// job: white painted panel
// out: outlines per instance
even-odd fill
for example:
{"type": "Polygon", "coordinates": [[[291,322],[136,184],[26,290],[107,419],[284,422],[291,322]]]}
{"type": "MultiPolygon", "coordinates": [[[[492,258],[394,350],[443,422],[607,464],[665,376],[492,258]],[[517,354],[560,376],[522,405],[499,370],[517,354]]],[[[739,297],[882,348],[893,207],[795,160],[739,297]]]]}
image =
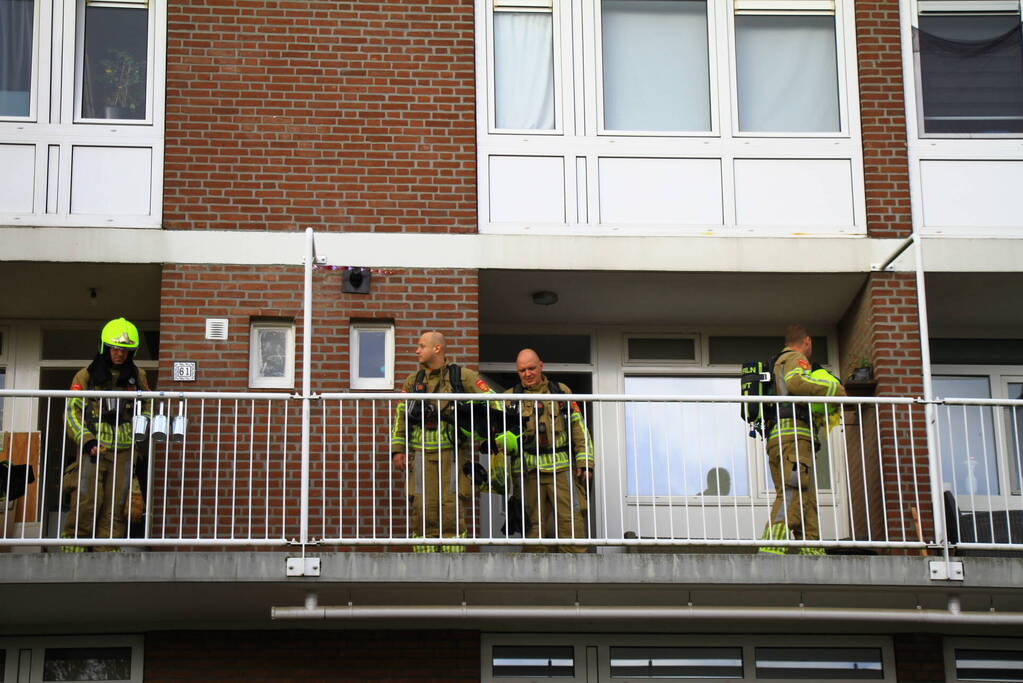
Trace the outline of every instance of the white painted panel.
{"type": "Polygon", "coordinates": [[[723,221],[722,210],[720,161],[716,159],[614,158],[599,158],[598,172],[599,179],[600,223],[646,223],[694,225],[720,225],[723,221]]]}
{"type": "Polygon", "coordinates": [[[842,159],[736,159],[734,163],[735,177],[736,220],[739,225],[766,226],[813,226],[820,228],[814,232],[837,232],[854,225],[853,190],[850,161],[842,159]]]}
{"type": "Polygon", "coordinates": [[[132,215],[149,215],[151,210],[151,198],[152,150],[148,148],[108,147],[95,147],[75,146],[72,153],[71,214],[132,215]]]}
{"type": "Polygon", "coordinates": [[[564,157],[491,156],[489,161],[490,203],[490,222],[541,223],[565,223],[565,166],[564,157]]]}
{"type": "Polygon", "coordinates": [[[1020,209],[1019,193],[1023,183],[1023,161],[967,161],[923,160],[921,164],[921,186],[923,202],[923,224],[928,227],[962,226],[967,227],[1023,227],[1023,214],[1020,209]]]}
{"type": "Polygon", "coordinates": [[[35,157],[36,151],[34,145],[21,145],[1,144],[0,149],[0,212],[9,213],[33,213],[35,157]]]}

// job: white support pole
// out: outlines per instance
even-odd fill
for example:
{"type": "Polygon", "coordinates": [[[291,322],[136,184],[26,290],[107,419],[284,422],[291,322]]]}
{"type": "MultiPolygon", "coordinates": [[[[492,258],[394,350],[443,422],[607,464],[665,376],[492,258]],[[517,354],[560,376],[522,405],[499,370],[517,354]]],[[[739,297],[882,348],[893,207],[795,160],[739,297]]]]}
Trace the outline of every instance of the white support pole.
{"type": "Polygon", "coordinates": [[[304,262],[304,297],[302,379],[301,456],[300,532],[300,541],[304,558],[308,535],[309,493],[310,429],[312,312],[312,272],[315,256],[314,232],[312,228],[306,228],[306,252],[304,262]]]}

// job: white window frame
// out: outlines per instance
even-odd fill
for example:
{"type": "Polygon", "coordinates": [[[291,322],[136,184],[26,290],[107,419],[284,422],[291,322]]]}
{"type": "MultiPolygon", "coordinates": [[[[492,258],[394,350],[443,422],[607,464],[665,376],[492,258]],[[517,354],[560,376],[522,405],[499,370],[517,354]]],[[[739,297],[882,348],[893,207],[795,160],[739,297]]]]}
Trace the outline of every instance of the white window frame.
{"type": "Polygon", "coordinates": [[[249,387],[257,389],[293,389],[295,384],[296,330],[294,321],[269,319],[252,319],[249,326],[249,387]],[[259,351],[257,343],[258,331],[265,329],[285,329],[287,333],[285,367],[285,374],[282,378],[261,376],[258,369],[259,351]]]}
{"type": "Polygon", "coordinates": [[[948,14],[996,14],[1013,12],[1019,14],[1023,23],[1023,8],[1019,0],[908,0],[909,41],[903,36],[904,50],[908,51],[908,59],[904,60],[904,78],[906,85],[906,103],[914,103],[913,111],[907,111],[907,128],[910,135],[922,140],[977,140],[1018,139],[1023,138],[1023,133],[926,133],[921,72],[920,54],[915,48],[915,40],[911,39],[913,30],[919,31],[919,19],[921,12],[948,14]]]}
{"type": "MultiPolygon", "coordinates": [[[[33,122],[37,120],[37,108],[39,99],[41,78],[40,73],[40,44],[46,34],[39,29],[43,21],[49,24],[48,13],[48,6],[44,11],[42,0],[33,0],[33,25],[32,48],[32,58],[29,100],[29,113],[25,116],[0,116],[0,121],[23,122],[33,122]]],[[[48,40],[44,42],[49,44],[48,40]]]]}
{"type": "Polygon", "coordinates": [[[154,121],[154,96],[156,45],[156,13],[150,0],[77,0],[74,27],[75,32],[74,51],[74,105],[73,122],[78,123],[89,123],[125,125],[145,125],[152,126],[154,121]],[[147,12],[147,60],[145,98],[146,116],[141,119],[122,119],[88,118],[81,116],[84,84],[84,59],[86,19],[88,6],[103,7],[119,7],[147,12]]]}
{"type": "MultiPolygon", "coordinates": [[[[994,430],[994,445],[996,453],[996,466],[1000,493],[995,495],[970,495],[967,500],[960,500],[961,496],[957,496],[957,502],[961,511],[999,510],[1007,507],[1011,509],[1023,509],[1023,493],[1020,489],[1020,483],[1014,478],[1011,462],[1013,455],[1012,450],[1011,423],[1006,418],[1007,410],[1003,407],[992,410],[994,430]]],[[[1008,399],[1008,383],[1013,382],[1023,383],[1023,366],[1007,365],[935,365],[932,369],[932,376],[984,377],[988,379],[992,399],[1008,399]]],[[[945,409],[938,407],[938,420],[944,417],[941,413],[945,409]]]]}
{"type": "Polygon", "coordinates": [[[349,347],[350,369],[350,389],[383,390],[394,390],[394,365],[395,345],[394,322],[352,322],[350,326],[349,347]],[[360,356],[359,334],[364,331],[382,331],[386,332],[385,341],[385,357],[384,362],[385,376],[380,378],[363,377],[359,376],[360,356]]]}
{"type": "MultiPolygon", "coordinates": [[[[574,647],[575,677],[563,677],[555,680],[584,682],[595,680],[610,681],[610,648],[618,646],[635,647],[694,647],[698,648],[719,647],[740,648],[742,652],[743,677],[726,679],[672,678],[636,678],[632,680],[684,681],[688,683],[722,681],[757,681],[755,674],[755,649],[759,647],[793,647],[793,635],[774,635],[732,636],[679,634],[667,635],[645,634],[568,634],[558,633],[526,634],[482,633],[480,641],[481,683],[525,683],[536,680],[531,677],[494,677],[492,673],[492,647],[498,646],[550,645],[574,647]]],[[[879,680],[889,683],[896,683],[895,657],[891,638],[883,636],[846,636],[816,635],[807,646],[841,648],[876,648],[880,650],[884,676],[879,680]]],[[[864,679],[833,678],[826,681],[840,682],[864,679]]],[[[778,683],[807,679],[769,679],[778,683]]]]}
{"type": "Polygon", "coordinates": [[[851,20],[845,20],[845,2],[841,0],[733,0],[733,10],[728,22],[729,65],[728,76],[728,85],[731,95],[731,109],[732,135],[736,138],[818,138],[829,139],[850,137],[849,97],[850,81],[847,75],[848,68],[847,55],[856,51],[847,47],[847,40],[855,41],[851,33],[851,20]],[[839,127],[838,131],[810,132],[781,132],[741,131],[739,125],[737,78],[735,16],[742,15],[821,15],[834,17],[838,98],[839,127]]]}
{"type": "Polygon", "coordinates": [[[73,636],[18,638],[0,638],[0,650],[6,650],[6,661],[3,681],[25,681],[29,683],[43,683],[43,666],[46,650],[56,648],[94,648],[131,647],[131,678],[117,681],[110,681],[106,683],[142,683],[144,679],[144,638],[140,635],[105,635],[101,636],[73,636]],[[30,672],[19,672],[19,653],[26,650],[30,651],[31,662],[30,672]]]}
{"type": "Polygon", "coordinates": [[[958,679],[956,673],[955,649],[959,648],[966,649],[977,649],[1008,650],[1023,651],[1023,639],[1001,638],[959,637],[944,637],[943,646],[946,680],[950,682],[967,681],[974,681],[978,679],[958,679]]]}

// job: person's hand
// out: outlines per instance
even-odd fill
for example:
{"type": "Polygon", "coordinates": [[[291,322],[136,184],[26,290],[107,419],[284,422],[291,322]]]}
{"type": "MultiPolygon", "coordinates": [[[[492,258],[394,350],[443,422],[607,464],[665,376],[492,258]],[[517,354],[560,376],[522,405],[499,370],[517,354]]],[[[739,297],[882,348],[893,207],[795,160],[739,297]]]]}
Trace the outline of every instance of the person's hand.
{"type": "Polygon", "coordinates": [[[399,451],[392,454],[392,462],[395,469],[401,472],[405,471],[406,467],[406,456],[404,452],[399,451]]]}
{"type": "Polygon", "coordinates": [[[592,469],[580,467],[576,469],[576,476],[585,482],[589,483],[592,477],[592,469]]]}

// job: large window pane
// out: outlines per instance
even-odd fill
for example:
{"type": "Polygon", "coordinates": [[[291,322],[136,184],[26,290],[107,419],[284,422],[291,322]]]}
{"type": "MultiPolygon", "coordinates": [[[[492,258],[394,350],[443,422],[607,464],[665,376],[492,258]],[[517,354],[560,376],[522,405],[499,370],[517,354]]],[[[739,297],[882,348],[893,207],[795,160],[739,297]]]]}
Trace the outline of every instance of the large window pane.
{"type": "MultiPolygon", "coordinates": [[[[938,407],[938,433],[942,464],[943,484],[951,488],[961,508],[968,508],[970,495],[994,495],[999,493],[999,487],[995,447],[993,414],[991,407],[951,405],[938,407]]],[[[974,398],[991,398],[990,379],[982,377],[935,376],[933,381],[935,395],[939,397],[974,398]]]]}
{"type": "Polygon", "coordinates": [[[830,680],[882,680],[884,677],[881,651],[877,648],[779,648],[757,647],[756,652],[756,679],[813,680],[817,681],[830,680]]]}
{"type": "Polygon", "coordinates": [[[30,105],[34,27],[34,0],[0,0],[0,116],[16,116],[21,117],[30,115],[30,105]]]}
{"type": "MultiPolygon", "coordinates": [[[[747,429],[740,419],[737,405],[725,403],[628,403],[625,410],[626,426],[628,495],[748,495],[747,429]]],[[[701,377],[625,377],[625,393],[632,395],[694,395],[739,396],[739,378],[701,377]]]]}
{"type": "Polygon", "coordinates": [[[85,16],[85,33],[82,98],[82,117],[97,119],[145,119],[147,114],[146,103],[148,37],[148,11],[140,8],[123,8],[87,6],[85,16]]]}
{"type": "Polygon", "coordinates": [[[552,15],[548,12],[494,12],[495,48],[495,103],[497,128],[514,129],[554,129],[554,88],[552,15]]]}
{"type": "Polygon", "coordinates": [[[575,676],[574,653],[574,646],[544,646],[493,646],[492,672],[495,678],[508,677],[571,678],[575,676]]]}
{"type": "Polygon", "coordinates": [[[1007,650],[990,650],[955,648],[956,677],[957,681],[1023,681],[1023,652],[1007,650]]]}
{"type": "Polygon", "coordinates": [[[974,133],[1023,133],[1023,50],[1019,12],[1005,14],[966,14],[922,15],[919,19],[918,43],[925,133],[967,134],[974,133]]]}
{"type": "Polygon", "coordinates": [[[739,129],[745,132],[836,132],[840,130],[838,79],[834,16],[737,15],[735,19],[739,129]]]}
{"type": "Polygon", "coordinates": [[[687,0],[603,0],[601,4],[604,128],[610,130],[653,131],[710,131],[710,98],[706,2],[687,0]]]}

